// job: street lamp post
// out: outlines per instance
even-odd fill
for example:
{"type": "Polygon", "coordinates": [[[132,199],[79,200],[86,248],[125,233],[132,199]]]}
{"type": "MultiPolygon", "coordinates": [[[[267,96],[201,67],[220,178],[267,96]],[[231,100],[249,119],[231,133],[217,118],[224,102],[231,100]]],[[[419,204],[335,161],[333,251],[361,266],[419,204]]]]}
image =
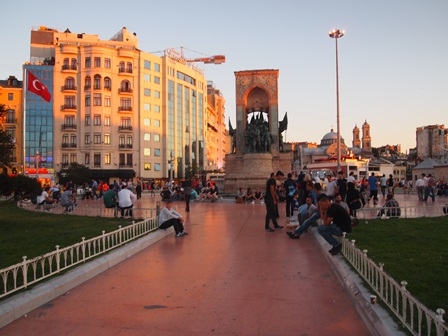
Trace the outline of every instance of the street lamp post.
{"type": "Polygon", "coordinates": [[[339,96],[339,90],[338,57],[338,39],[344,36],[345,32],[346,31],[338,29],[334,29],[329,32],[330,37],[335,39],[336,53],[336,88],[337,110],[337,170],[338,172],[341,168],[341,154],[340,133],[340,119],[339,96]]]}

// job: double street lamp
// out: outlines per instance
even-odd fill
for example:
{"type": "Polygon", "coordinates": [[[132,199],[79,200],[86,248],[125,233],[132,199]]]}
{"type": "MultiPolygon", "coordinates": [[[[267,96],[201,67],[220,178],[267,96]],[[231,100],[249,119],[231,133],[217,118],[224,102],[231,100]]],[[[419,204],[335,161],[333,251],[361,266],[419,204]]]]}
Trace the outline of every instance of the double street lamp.
{"type": "Polygon", "coordinates": [[[337,170],[338,172],[341,168],[341,150],[340,137],[341,139],[340,132],[340,120],[339,97],[339,85],[338,62],[338,39],[344,36],[345,32],[346,31],[338,29],[334,29],[329,32],[330,37],[335,39],[336,53],[336,88],[337,110],[337,170]]]}

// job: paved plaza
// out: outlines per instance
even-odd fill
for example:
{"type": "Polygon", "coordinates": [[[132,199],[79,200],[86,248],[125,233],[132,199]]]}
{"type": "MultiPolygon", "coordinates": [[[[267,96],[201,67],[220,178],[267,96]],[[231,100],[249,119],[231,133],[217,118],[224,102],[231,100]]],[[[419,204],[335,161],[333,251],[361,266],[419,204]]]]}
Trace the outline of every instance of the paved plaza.
{"type": "MultiPolygon", "coordinates": [[[[291,240],[285,234],[286,228],[271,233],[264,230],[265,205],[261,204],[238,204],[228,201],[213,203],[192,203],[190,213],[184,213],[184,202],[178,201],[173,204],[185,217],[188,236],[177,238],[170,234],[135,255],[2,328],[0,335],[190,335],[355,335],[359,336],[375,334],[363,319],[356,304],[336,275],[330,258],[342,261],[342,256],[331,257],[327,251],[329,246],[321,243],[311,231],[299,240],[291,240]]],[[[136,208],[155,208],[158,196],[143,195],[136,208]]],[[[417,195],[396,195],[400,205],[418,204],[417,195]]],[[[280,204],[280,224],[285,225],[284,204],[280,204]]],[[[368,306],[369,313],[375,316],[377,307],[368,306]]],[[[437,197],[436,205],[444,204],[445,198],[437,197]]],[[[88,201],[101,207],[102,201],[88,201]]]]}

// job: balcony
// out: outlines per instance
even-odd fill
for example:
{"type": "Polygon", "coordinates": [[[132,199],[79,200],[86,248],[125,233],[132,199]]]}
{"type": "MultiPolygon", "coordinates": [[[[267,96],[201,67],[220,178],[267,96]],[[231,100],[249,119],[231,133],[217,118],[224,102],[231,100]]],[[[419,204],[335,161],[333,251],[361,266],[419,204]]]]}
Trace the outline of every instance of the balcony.
{"type": "Polygon", "coordinates": [[[77,110],[77,106],[73,104],[64,104],[66,105],[62,105],[61,108],[62,111],[75,111],[77,110]]]}
{"type": "Polygon", "coordinates": [[[132,149],[133,147],[133,145],[131,144],[119,144],[119,148],[122,149],[132,149]]]}
{"type": "Polygon", "coordinates": [[[17,123],[17,119],[15,118],[9,117],[4,118],[0,119],[0,124],[2,124],[6,126],[15,126],[17,123]]]}
{"type": "Polygon", "coordinates": [[[77,87],[73,85],[64,85],[63,87],[62,85],[61,91],[64,92],[73,91],[77,91],[77,87]]]}
{"type": "Polygon", "coordinates": [[[132,129],[132,126],[118,126],[118,131],[132,131],[133,127],[132,129]]]}
{"type": "Polygon", "coordinates": [[[62,72],[76,72],[77,70],[77,65],[73,65],[64,64],[61,68],[62,72]]]}
{"type": "Polygon", "coordinates": [[[111,91],[111,86],[105,86],[104,89],[106,91],[111,91]]]}
{"type": "Polygon", "coordinates": [[[126,163],[128,164],[123,163],[119,163],[119,168],[132,168],[133,166],[133,164],[131,163],[126,163]]]}
{"type": "Polygon", "coordinates": [[[122,106],[118,107],[118,112],[132,112],[132,107],[130,106],[122,106]]]}
{"type": "Polygon", "coordinates": [[[85,92],[86,91],[91,89],[91,85],[85,85],[84,88],[85,92]]]}
{"type": "Polygon", "coordinates": [[[62,148],[66,149],[73,148],[71,149],[75,149],[77,148],[77,144],[75,143],[62,143],[62,148]]]}
{"type": "Polygon", "coordinates": [[[128,69],[124,68],[119,68],[118,72],[120,76],[121,75],[132,75],[133,71],[133,69],[129,68],[128,69]]]}
{"type": "Polygon", "coordinates": [[[73,124],[62,124],[62,130],[71,130],[76,131],[77,129],[77,125],[73,124]]]}
{"type": "Polygon", "coordinates": [[[118,88],[118,93],[121,94],[132,94],[133,90],[130,88],[120,88],[119,90],[118,88]]]}

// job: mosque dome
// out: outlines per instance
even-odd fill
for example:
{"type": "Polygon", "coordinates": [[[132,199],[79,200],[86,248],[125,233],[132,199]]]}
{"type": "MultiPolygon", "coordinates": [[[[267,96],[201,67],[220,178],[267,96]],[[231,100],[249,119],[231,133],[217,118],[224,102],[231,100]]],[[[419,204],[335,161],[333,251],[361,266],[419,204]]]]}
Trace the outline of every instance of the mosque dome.
{"type": "MultiPolygon", "coordinates": [[[[333,132],[335,131],[332,129],[331,130],[329,133],[325,134],[321,140],[320,146],[329,146],[334,143],[337,143],[337,132],[333,132]]],[[[344,140],[341,136],[341,144],[344,144],[344,140]]]]}

